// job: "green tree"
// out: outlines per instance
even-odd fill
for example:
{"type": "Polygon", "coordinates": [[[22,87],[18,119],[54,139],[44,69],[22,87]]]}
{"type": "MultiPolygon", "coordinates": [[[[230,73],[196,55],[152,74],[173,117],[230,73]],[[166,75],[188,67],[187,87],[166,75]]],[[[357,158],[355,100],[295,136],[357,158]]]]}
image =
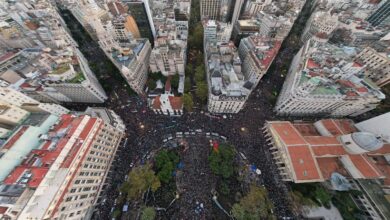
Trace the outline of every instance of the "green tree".
{"type": "Polygon", "coordinates": [[[314,193],[315,198],[323,205],[328,208],[330,208],[330,204],[332,196],[331,195],[324,187],[318,184],[318,188],[317,186],[316,189],[314,193]]]}
{"type": "Polygon", "coordinates": [[[192,84],[191,83],[191,79],[188,77],[185,78],[184,87],[184,92],[186,93],[190,92],[192,84]]]}
{"type": "Polygon", "coordinates": [[[191,45],[191,48],[198,49],[198,50],[202,50],[203,46],[203,27],[201,23],[199,21],[195,27],[193,31],[188,40],[188,44],[191,45]]]}
{"type": "Polygon", "coordinates": [[[147,82],[147,87],[148,85],[149,90],[152,90],[156,88],[156,83],[153,79],[149,79],[147,82]]]}
{"type": "Polygon", "coordinates": [[[141,213],[141,220],[154,220],[156,216],[156,212],[154,208],[152,207],[143,207],[141,213]]]}
{"type": "Polygon", "coordinates": [[[175,165],[179,162],[179,158],[177,154],[173,151],[161,150],[157,155],[155,161],[156,167],[158,171],[157,175],[160,181],[166,183],[168,183],[172,178],[172,174],[175,168],[175,165]]]}
{"type": "Polygon", "coordinates": [[[219,151],[212,150],[212,151],[209,157],[209,161],[210,167],[214,174],[221,175],[221,176],[226,179],[232,176],[234,172],[233,160],[235,155],[235,151],[233,146],[225,144],[221,144],[218,150],[219,151]]]}
{"type": "Polygon", "coordinates": [[[197,65],[195,72],[195,80],[196,82],[200,82],[204,81],[205,75],[205,68],[203,64],[202,64],[198,66],[197,65]]]}
{"type": "Polygon", "coordinates": [[[154,193],[161,185],[159,178],[155,175],[155,172],[151,169],[151,165],[150,164],[146,164],[146,165],[134,168],[130,171],[128,181],[122,184],[121,189],[120,187],[121,192],[126,193],[127,193],[128,200],[129,199],[137,199],[141,197],[144,192],[150,188],[154,193]]]}
{"type": "Polygon", "coordinates": [[[176,89],[177,90],[178,88],[180,79],[180,75],[179,74],[175,74],[172,78],[171,80],[171,84],[172,88],[176,89]]]}
{"type": "Polygon", "coordinates": [[[184,107],[188,112],[192,112],[194,103],[193,104],[193,99],[191,93],[185,93],[182,98],[183,98],[183,103],[184,107]]]}
{"type": "Polygon", "coordinates": [[[204,82],[197,82],[197,88],[195,93],[198,98],[203,102],[205,102],[207,99],[208,91],[207,84],[204,82]]]}
{"type": "Polygon", "coordinates": [[[149,74],[149,78],[153,79],[155,81],[161,80],[164,84],[166,80],[166,77],[161,73],[163,72],[159,71],[157,72],[150,72],[149,74]]]}
{"type": "Polygon", "coordinates": [[[230,191],[230,190],[227,180],[223,179],[219,187],[220,187],[220,192],[224,195],[229,195],[230,191]]]}
{"type": "Polygon", "coordinates": [[[248,194],[242,198],[239,203],[234,204],[232,208],[232,213],[234,217],[238,220],[263,219],[276,219],[271,212],[273,206],[268,197],[267,192],[265,188],[252,185],[248,194]]]}
{"type": "Polygon", "coordinates": [[[185,72],[186,76],[191,76],[193,73],[193,67],[191,63],[187,64],[185,72]]]}
{"type": "Polygon", "coordinates": [[[204,57],[202,52],[198,52],[197,56],[196,57],[196,61],[197,65],[204,65],[204,57]]]}

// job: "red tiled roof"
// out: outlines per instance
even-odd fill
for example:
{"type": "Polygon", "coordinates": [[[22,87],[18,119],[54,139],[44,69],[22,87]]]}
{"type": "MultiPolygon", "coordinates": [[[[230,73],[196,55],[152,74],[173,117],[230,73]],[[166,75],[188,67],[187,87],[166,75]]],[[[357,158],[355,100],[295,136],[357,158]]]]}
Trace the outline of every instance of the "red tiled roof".
{"type": "MultiPolygon", "coordinates": [[[[65,136],[60,139],[55,146],[55,148],[48,150],[48,148],[52,143],[51,141],[47,141],[43,144],[41,149],[32,150],[23,162],[11,172],[11,173],[4,181],[5,184],[13,184],[17,182],[22,176],[25,172],[29,172],[31,175],[26,183],[27,183],[29,187],[35,188],[39,186],[40,183],[43,179],[51,166],[69,141],[69,137],[74,133],[79,126],[81,121],[85,116],[75,117],[70,116],[72,115],[63,115],[60,122],[53,130],[58,132],[59,130],[70,127],[65,136]],[[36,163],[39,159],[40,163],[36,163]]],[[[85,140],[90,132],[97,119],[95,118],[90,118],[79,135],[79,139],[75,143],[73,147],[66,157],[64,161],[61,165],[61,167],[69,167],[69,166],[75,157],[78,150],[81,145],[81,141],[85,140]]]]}
{"type": "Polygon", "coordinates": [[[365,87],[360,87],[356,89],[358,92],[363,93],[367,93],[368,91],[369,90],[365,87]]]}
{"type": "Polygon", "coordinates": [[[363,65],[357,62],[354,62],[352,66],[355,67],[362,67],[363,65]]]}
{"type": "Polygon", "coordinates": [[[346,119],[336,119],[338,120],[333,119],[333,121],[337,126],[343,133],[344,134],[349,134],[357,131],[357,130],[354,126],[354,124],[352,120],[346,119]]]}
{"type": "Polygon", "coordinates": [[[302,136],[318,136],[320,135],[317,131],[315,127],[312,123],[294,123],[293,125],[298,131],[302,136]]]}
{"type": "Polygon", "coordinates": [[[373,163],[369,161],[369,160],[366,156],[362,155],[349,155],[349,157],[354,165],[365,178],[378,178],[383,176],[383,174],[377,169],[373,163]]]}
{"type": "Polygon", "coordinates": [[[348,91],[347,93],[346,91],[346,95],[351,97],[355,97],[359,95],[358,94],[352,91],[348,91]]]}
{"type": "Polygon", "coordinates": [[[28,186],[33,188],[37,188],[41,182],[44,178],[49,169],[45,167],[35,167],[30,170],[32,174],[32,177],[28,183],[28,186]]]}
{"type": "Polygon", "coordinates": [[[390,154],[390,144],[384,144],[383,147],[377,150],[370,152],[366,153],[369,155],[381,155],[390,154]]]}
{"type": "Polygon", "coordinates": [[[8,149],[12,148],[12,147],[19,139],[29,127],[27,126],[23,126],[11,137],[10,137],[6,143],[2,148],[3,149],[8,149]]]}
{"type": "Polygon", "coordinates": [[[152,107],[154,109],[161,109],[161,104],[160,97],[162,96],[158,95],[160,96],[156,96],[153,100],[152,107]]]}
{"type": "Polygon", "coordinates": [[[273,48],[267,51],[264,59],[261,60],[261,62],[265,69],[269,69],[268,68],[274,59],[278,52],[281,46],[281,42],[279,41],[275,41],[274,44],[273,48]]]}
{"type": "Polygon", "coordinates": [[[338,157],[324,157],[322,158],[318,158],[316,159],[319,167],[321,171],[322,175],[324,179],[330,179],[332,173],[336,172],[346,177],[350,176],[349,175],[345,168],[343,166],[338,157]]]}
{"type": "Polygon", "coordinates": [[[336,137],[332,136],[333,137],[321,136],[307,136],[303,138],[308,142],[306,143],[308,143],[313,146],[330,145],[340,145],[340,143],[337,139],[336,137]]]}
{"type": "Polygon", "coordinates": [[[66,168],[70,167],[70,165],[71,165],[81,146],[83,145],[82,142],[85,141],[88,135],[91,131],[97,120],[96,118],[90,118],[86,125],[84,127],[80,134],[78,139],[73,145],[71,149],[66,156],[66,157],[62,164],[61,163],[61,167],[66,168]]]}
{"type": "MultiPolygon", "coordinates": [[[[390,166],[384,167],[378,167],[372,160],[371,162],[367,155],[382,155],[390,153],[390,144],[386,144],[380,149],[366,154],[356,155],[349,154],[337,138],[340,135],[356,132],[353,121],[346,119],[326,119],[321,121],[324,126],[334,136],[322,136],[311,130],[315,129],[314,124],[303,123],[296,123],[292,124],[289,122],[269,122],[268,124],[272,132],[276,134],[283,143],[288,154],[288,161],[285,163],[291,163],[296,182],[315,181],[321,181],[322,179],[328,179],[333,172],[337,172],[345,176],[349,175],[343,165],[339,160],[340,157],[345,156],[349,158],[353,165],[361,174],[365,178],[383,178],[383,171],[390,173],[390,166]]],[[[390,179],[387,181],[390,183],[390,179]]]]}
{"type": "Polygon", "coordinates": [[[4,181],[5,184],[13,184],[17,182],[26,172],[30,173],[32,175],[28,179],[27,185],[32,188],[34,188],[38,187],[40,183],[43,179],[48,171],[49,168],[45,167],[31,167],[17,166],[11,173],[4,181]]]}
{"type": "Polygon", "coordinates": [[[4,214],[8,209],[8,207],[6,207],[0,206],[0,214],[4,214]]]}
{"type": "Polygon", "coordinates": [[[45,141],[42,147],[40,148],[43,150],[47,150],[48,148],[52,143],[51,141],[45,141]]]}
{"type": "Polygon", "coordinates": [[[308,180],[319,179],[321,178],[313,157],[308,146],[304,145],[300,146],[292,146],[288,147],[288,151],[290,156],[291,162],[295,172],[296,179],[299,181],[308,180]]]}
{"type": "Polygon", "coordinates": [[[300,135],[290,122],[275,122],[271,123],[271,127],[275,130],[286,145],[305,145],[306,143],[305,141],[300,135]]]}
{"type": "Polygon", "coordinates": [[[390,167],[386,159],[382,156],[374,156],[369,158],[375,158],[375,164],[376,166],[385,177],[384,181],[384,185],[386,186],[390,186],[390,167]]]}
{"type": "Polygon", "coordinates": [[[355,88],[356,86],[355,84],[348,80],[344,80],[340,79],[341,80],[337,80],[336,82],[344,86],[351,88],[355,88]]]}
{"type": "MultiPolygon", "coordinates": [[[[79,163],[77,168],[76,169],[75,173],[74,171],[73,173],[70,180],[67,184],[65,189],[62,193],[59,200],[56,205],[53,212],[51,214],[51,218],[57,212],[60,204],[62,204],[62,202],[67,191],[74,178],[76,175],[77,171],[80,167],[82,164],[83,163],[79,163]]],[[[81,160],[82,162],[85,158],[87,154],[87,153],[91,147],[91,146],[93,142],[90,142],[85,152],[80,156],[82,156],[81,160]]],[[[102,127],[103,123],[102,122],[99,126],[99,130],[102,127]]],[[[96,132],[93,138],[95,138],[98,133],[99,132],[96,132]]]]}
{"type": "Polygon", "coordinates": [[[183,104],[182,97],[178,97],[170,96],[168,97],[171,105],[172,109],[177,110],[181,110],[183,106],[183,104]]]}
{"type": "Polygon", "coordinates": [[[310,69],[318,68],[320,67],[319,64],[318,64],[312,59],[310,58],[307,60],[306,67],[310,69]]]}
{"type": "Polygon", "coordinates": [[[323,125],[331,134],[335,136],[340,135],[344,134],[343,133],[343,132],[337,125],[333,119],[325,119],[321,120],[321,121],[323,125]]]}
{"type": "Polygon", "coordinates": [[[348,154],[342,145],[337,145],[335,146],[313,146],[312,148],[313,152],[316,157],[327,156],[339,156],[348,154]]]}

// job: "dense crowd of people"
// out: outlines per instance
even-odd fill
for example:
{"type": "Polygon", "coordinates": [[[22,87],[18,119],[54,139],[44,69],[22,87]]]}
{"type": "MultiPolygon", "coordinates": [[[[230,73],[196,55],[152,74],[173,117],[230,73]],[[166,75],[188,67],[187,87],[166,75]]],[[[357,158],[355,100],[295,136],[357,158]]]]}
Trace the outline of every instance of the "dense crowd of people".
{"type": "MultiPolygon", "coordinates": [[[[123,208],[116,205],[120,187],[131,168],[131,164],[140,163],[152,151],[160,147],[167,135],[187,131],[200,129],[218,133],[226,137],[228,141],[247,157],[250,164],[254,164],[262,173],[262,181],[269,192],[269,196],[274,205],[274,213],[279,218],[294,216],[289,207],[287,188],[284,182],[280,180],[276,167],[271,158],[261,129],[267,120],[275,120],[276,116],[273,111],[273,107],[277,94],[281,87],[285,76],[281,74],[283,64],[290,61],[299,46],[286,38],[287,44],[281,50],[276,58],[273,66],[263,78],[258,87],[251,95],[242,111],[236,115],[216,116],[205,113],[205,109],[200,108],[191,113],[186,112],[182,117],[172,117],[157,115],[148,109],[146,99],[139,96],[130,96],[124,87],[126,82],[113,79],[101,60],[107,59],[96,42],[85,39],[80,48],[89,61],[97,65],[97,75],[104,78],[105,83],[111,86],[112,90],[106,103],[101,105],[114,110],[123,119],[127,129],[125,138],[115,157],[100,199],[101,203],[97,207],[94,219],[110,219],[114,208],[123,208]]],[[[70,27],[74,35],[83,33],[74,33],[82,29],[78,23],[76,28],[70,27]]],[[[82,110],[83,106],[69,106],[76,110],[82,110]]],[[[185,213],[181,209],[179,213],[185,213]]],[[[197,201],[203,203],[206,201],[197,201]]]]}

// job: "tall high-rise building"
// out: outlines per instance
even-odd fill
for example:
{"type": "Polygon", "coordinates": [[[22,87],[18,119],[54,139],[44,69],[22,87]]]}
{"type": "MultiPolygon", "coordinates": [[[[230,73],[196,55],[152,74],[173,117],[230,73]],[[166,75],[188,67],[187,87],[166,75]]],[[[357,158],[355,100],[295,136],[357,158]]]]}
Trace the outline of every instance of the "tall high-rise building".
{"type": "Polygon", "coordinates": [[[131,16],[134,18],[139,30],[140,34],[142,38],[148,38],[153,47],[154,43],[154,39],[156,36],[156,32],[152,17],[151,8],[150,10],[149,0],[122,0],[123,3],[127,5],[131,16]]]}
{"type": "Polygon", "coordinates": [[[260,80],[267,71],[278,51],[281,45],[280,41],[264,38],[257,36],[248,37],[241,41],[238,51],[231,40],[229,43],[229,38],[223,36],[230,36],[231,30],[231,25],[222,25],[213,21],[208,21],[205,25],[204,37],[205,47],[205,63],[207,74],[207,79],[209,91],[208,98],[208,110],[213,113],[238,113],[244,106],[250,94],[256,87],[260,80]]]}
{"type": "Polygon", "coordinates": [[[369,78],[379,86],[381,87],[387,85],[390,81],[390,59],[387,54],[388,53],[379,51],[371,47],[365,47],[356,57],[356,61],[361,64],[366,66],[366,67],[362,72],[366,76],[369,78]]]}
{"type": "MultiPolygon", "coordinates": [[[[43,113],[33,113],[16,128],[0,150],[1,154],[0,163],[1,168],[0,177],[0,205],[1,209],[0,218],[7,219],[89,219],[96,205],[115,154],[123,136],[124,132],[105,118],[93,117],[86,115],[74,116],[76,115],[65,114],[60,117],[43,113]]],[[[90,114],[97,114],[94,109],[90,114]]]]}
{"type": "Polygon", "coordinates": [[[10,105],[16,106],[21,108],[30,112],[44,112],[59,116],[63,114],[65,114],[69,112],[69,110],[62,106],[58,104],[54,103],[43,103],[36,100],[22,93],[11,88],[8,88],[0,87],[0,101],[1,101],[10,105]]]}
{"type": "Polygon", "coordinates": [[[276,112],[280,115],[303,116],[331,116],[335,117],[350,116],[355,116],[373,109],[386,97],[373,82],[359,73],[365,68],[354,60],[353,48],[340,47],[327,43],[316,42],[309,40],[294,57],[284,84],[275,107],[276,112]]]}
{"type": "Polygon", "coordinates": [[[376,26],[385,24],[389,24],[390,6],[390,0],[383,0],[380,4],[377,10],[370,15],[367,19],[367,20],[371,25],[376,26]]]}
{"type": "Polygon", "coordinates": [[[314,13],[313,13],[310,18],[307,22],[305,28],[301,37],[301,41],[304,42],[308,41],[310,39],[318,40],[319,41],[326,42],[332,33],[337,27],[338,23],[338,16],[335,14],[331,15],[330,11],[318,11],[314,13]]]}
{"type": "Polygon", "coordinates": [[[68,31],[65,23],[59,14],[56,8],[51,1],[45,0],[36,1],[28,0],[21,0],[16,3],[5,4],[1,4],[0,9],[5,13],[1,13],[13,18],[6,24],[16,30],[20,30],[11,40],[7,40],[8,33],[0,31],[0,38],[6,39],[0,43],[8,52],[0,56],[0,82],[3,87],[9,87],[17,89],[39,101],[52,102],[72,102],[103,103],[107,97],[105,92],[96,78],[83,54],[78,50],[77,45],[68,31]],[[25,44],[28,40],[32,45],[25,44]]]}
{"type": "Polygon", "coordinates": [[[221,11],[221,0],[201,0],[200,2],[201,18],[203,19],[207,19],[205,18],[212,20],[219,20],[221,11]]]}
{"type": "Polygon", "coordinates": [[[235,0],[234,6],[233,4],[232,7],[233,5],[232,16],[231,21],[230,21],[233,26],[236,23],[240,16],[242,11],[243,11],[244,4],[245,0],[235,0]]]}
{"type": "Polygon", "coordinates": [[[201,0],[201,18],[203,19],[216,20],[226,23],[230,23],[234,24],[239,18],[243,9],[244,3],[245,5],[245,0],[201,0]]]}

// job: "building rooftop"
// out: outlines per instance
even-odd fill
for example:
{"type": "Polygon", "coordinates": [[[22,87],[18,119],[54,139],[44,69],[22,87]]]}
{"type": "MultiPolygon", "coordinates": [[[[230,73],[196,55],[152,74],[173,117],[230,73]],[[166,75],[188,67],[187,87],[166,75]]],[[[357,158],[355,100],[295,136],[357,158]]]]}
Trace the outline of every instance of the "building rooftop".
{"type": "MultiPolygon", "coordinates": [[[[23,145],[26,153],[22,155],[19,153],[18,163],[6,166],[1,163],[2,169],[1,175],[6,175],[0,187],[4,191],[4,187],[11,188],[15,186],[24,186],[16,192],[23,192],[24,189],[35,190],[39,186],[44,191],[32,193],[27,197],[28,201],[37,201],[33,203],[28,202],[20,217],[24,219],[24,214],[32,218],[42,218],[48,206],[52,201],[55,195],[57,195],[59,189],[64,183],[66,177],[70,171],[70,167],[73,163],[81,147],[88,143],[87,139],[94,130],[93,128],[99,125],[98,119],[83,115],[78,117],[66,114],[58,118],[47,118],[47,120],[52,119],[52,123],[44,123],[41,134],[26,133],[29,131],[24,132],[32,138],[40,139],[35,145],[33,140],[29,140],[28,144],[24,141],[23,145]],[[4,172],[3,168],[6,169],[10,168],[8,173],[4,172]]],[[[18,141],[8,150],[7,153],[14,149],[21,150],[18,146],[18,142],[24,137],[20,137],[18,141]]],[[[3,193],[0,197],[0,201],[6,200],[7,195],[3,193]]],[[[21,193],[13,195],[21,197],[21,193]]]]}
{"type": "Polygon", "coordinates": [[[0,181],[3,181],[14,168],[22,162],[24,157],[28,154],[34,149],[38,149],[42,141],[40,136],[47,133],[52,125],[54,125],[59,118],[53,115],[49,115],[39,126],[23,126],[18,129],[8,140],[0,149],[4,153],[0,159],[0,165],[2,168],[2,172],[0,172],[0,181]]]}
{"type": "Polygon", "coordinates": [[[386,143],[382,146],[377,144],[377,138],[372,134],[357,132],[353,122],[349,120],[324,119],[314,123],[303,123],[301,122],[293,123],[286,121],[277,121],[267,122],[270,133],[273,137],[274,143],[283,148],[287,158],[283,160],[291,168],[290,172],[295,182],[320,182],[329,179],[332,173],[337,172],[348,178],[359,178],[368,179],[385,178],[387,173],[382,172],[383,168],[378,167],[372,157],[375,156],[382,156],[390,153],[390,143],[386,143]],[[340,139],[340,135],[348,135],[352,133],[352,138],[358,145],[367,150],[367,153],[357,154],[353,154],[348,151],[340,139]]]}
{"type": "Polygon", "coordinates": [[[246,82],[243,74],[241,71],[241,61],[238,55],[237,49],[232,42],[227,43],[219,43],[215,44],[211,43],[208,44],[206,54],[208,58],[207,69],[210,80],[209,87],[212,94],[217,96],[222,95],[233,97],[247,96],[249,94],[249,90],[244,87],[246,82]]]}
{"type": "Polygon", "coordinates": [[[356,54],[356,49],[349,47],[339,47],[326,43],[316,43],[310,42],[308,46],[310,47],[304,57],[298,72],[300,75],[300,79],[297,85],[305,85],[309,83],[316,86],[310,93],[314,95],[333,95],[342,96],[347,98],[369,96],[374,96],[380,99],[384,99],[385,95],[381,92],[379,88],[362,74],[359,72],[365,68],[365,67],[360,64],[355,62],[353,59],[356,54]]]}

